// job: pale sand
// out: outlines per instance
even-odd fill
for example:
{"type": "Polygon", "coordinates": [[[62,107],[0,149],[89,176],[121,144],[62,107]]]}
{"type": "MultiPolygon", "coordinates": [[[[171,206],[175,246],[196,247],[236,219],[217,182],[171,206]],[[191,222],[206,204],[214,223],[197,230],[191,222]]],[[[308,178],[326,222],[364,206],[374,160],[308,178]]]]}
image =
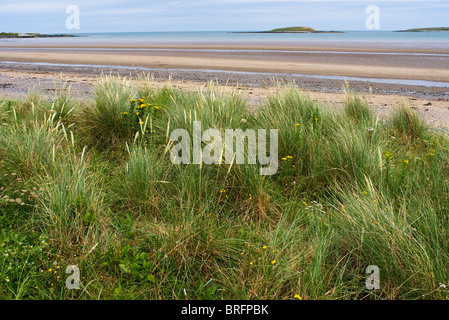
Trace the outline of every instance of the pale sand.
{"type": "MultiPolygon", "coordinates": [[[[402,48],[332,47],[323,44],[318,46],[258,45],[247,46],[239,44],[208,44],[122,45],[104,45],[80,44],[75,47],[58,43],[56,50],[52,45],[28,45],[16,46],[0,42],[0,61],[37,62],[83,65],[106,65],[136,67],[144,67],[161,70],[173,69],[180,70],[184,69],[191,70],[187,73],[178,72],[172,81],[166,82],[168,72],[163,76],[159,76],[155,86],[170,84],[184,89],[195,90],[210,80],[220,80],[221,85],[232,78],[231,83],[242,83],[247,86],[229,87],[242,92],[252,104],[257,104],[273,89],[261,84],[270,79],[271,75],[240,76],[236,73],[230,74],[205,73],[197,70],[247,71],[260,73],[321,75],[369,78],[422,80],[448,82],[448,87],[438,88],[415,86],[380,84],[361,82],[352,82],[350,86],[365,96],[372,107],[380,114],[388,113],[399,101],[404,101],[437,126],[449,127],[449,52],[442,50],[406,49],[402,48]],[[374,94],[367,93],[372,86],[374,94]],[[184,50],[186,49],[201,49],[200,51],[184,50]],[[360,54],[374,52],[384,54],[360,54]],[[425,55],[412,55],[416,53],[425,53],[425,55]],[[228,50],[243,50],[238,52],[228,50]],[[271,52],[273,50],[286,52],[271,52]]],[[[92,92],[92,87],[101,71],[108,72],[108,68],[99,68],[88,70],[82,68],[38,66],[20,66],[3,64],[0,68],[0,94],[12,97],[26,94],[26,89],[38,83],[42,83],[48,93],[53,92],[55,85],[51,85],[51,81],[60,79],[69,82],[79,92],[78,96],[89,96],[92,92]]],[[[341,92],[343,81],[329,80],[307,80],[301,79],[299,85],[306,90],[330,92],[309,92],[312,98],[330,103],[337,108],[341,106],[344,96],[341,92]]]]}
{"type": "Polygon", "coordinates": [[[414,79],[436,81],[449,82],[449,73],[447,70],[429,69],[423,70],[419,68],[410,67],[408,68],[404,67],[398,68],[361,65],[344,65],[329,63],[301,63],[266,60],[247,60],[187,57],[147,56],[123,55],[113,55],[79,54],[4,52],[0,52],[0,60],[6,61],[29,62],[39,62],[73,64],[113,65],[126,66],[135,66],[152,68],[183,69],[204,69],[238,71],[262,72],[273,73],[292,73],[316,75],[342,75],[350,77],[382,78],[401,79],[414,79]]]}
{"type": "Polygon", "coordinates": [[[58,46],[58,50],[54,50],[51,46],[9,46],[4,43],[0,45],[0,61],[37,62],[72,64],[107,65],[143,67],[157,69],[201,69],[274,73],[317,75],[335,75],[351,77],[429,80],[427,81],[449,82],[449,57],[407,55],[407,53],[445,54],[449,53],[441,50],[422,50],[383,48],[355,48],[309,47],[251,46],[229,45],[225,46],[211,45],[176,45],[154,46],[104,46],[80,45],[74,50],[67,46],[58,46]],[[195,49],[246,50],[241,52],[199,51],[189,51],[184,49],[195,49]],[[364,52],[393,53],[384,55],[357,54],[357,52],[364,52]],[[159,51],[144,51],[144,49],[163,49],[159,51]],[[271,50],[279,50],[287,52],[268,52],[271,50]],[[348,54],[344,52],[354,52],[354,54],[348,54]],[[264,52],[256,50],[268,50],[264,52]],[[315,50],[321,53],[311,52],[315,50]],[[329,51],[334,53],[325,53],[329,51]]]}
{"type": "Polygon", "coordinates": [[[0,49],[3,47],[8,47],[20,49],[29,48],[52,48],[56,46],[59,48],[109,48],[126,49],[130,48],[143,49],[200,49],[223,50],[271,50],[294,51],[329,51],[352,52],[367,52],[398,53],[406,53],[449,54],[449,50],[439,49],[422,49],[418,47],[410,48],[402,48],[394,45],[385,47],[381,47],[377,45],[367,46],[333,46],[325,43],[321,43],[314,45],[305,45],[297,46],[287,45],[283,42],[277,43],[250,44],[243,45],[234,43],[224,43],[216,44],[203,42],[194,44],[190,43],[184,43],[144,45],[132,44],[134,45],[125,44],[121,45],[113,44],[95,44],[79,43],[75,45],[64,43],[59,43],[54,45],[50,44],[38,44],[34,43],[26,45],[22,44],[20,45],[4,42],[0,44],[0,49]]]}
{"type": "MultiPolygon", "coordinates": [[[[380,116],[388,115],[398,104],[404,103],[410,106],[414,109],[431,125],[437,128],[449,129],[449,102],[446,100],[432,100],[396,95],[368,94],[360,94],[365,97],[372,108],[380,116]]],[[[65,82],[74,87],[78,85],[82,87],[84,91],[79,93],[73,92],[76,99],[89,99],[92,95],[93,89],[99,78],[96,76],[88,76],[76,74],[48,72],[22,72],[7,70],[0,70],[0,75],[9,82],[16,83],[24,83],[29,87],[31,83],[47,82],[47,88],[44,84],[43,87],[51,95],[54,91],[55,83],[65,82]]],[[[274,93],[276,89],[273,87],[262,87],[228,86],[224,85],[219,88],[226,91],[229,90],[235,90],[239,92],[248,99],[253,107],[257,107],[270,93],[274,93]]],[[[200,84],[197,82],[173,79],[168,81],[154,81],[151,85],[157,88],[168,86],[172,86],[176,88],[190,91],[205,90],[209,87],[207,83],[200,84]]],[[[313,99],[328,104],[336,108],[341,108],[345,98],[345,94],[339,93],[306,92],[313,99]]],[[[6,90],[0,90],[0,96],[12,98],[24,98],[27,92],[18,92],[10,91],[6,90]]]]}

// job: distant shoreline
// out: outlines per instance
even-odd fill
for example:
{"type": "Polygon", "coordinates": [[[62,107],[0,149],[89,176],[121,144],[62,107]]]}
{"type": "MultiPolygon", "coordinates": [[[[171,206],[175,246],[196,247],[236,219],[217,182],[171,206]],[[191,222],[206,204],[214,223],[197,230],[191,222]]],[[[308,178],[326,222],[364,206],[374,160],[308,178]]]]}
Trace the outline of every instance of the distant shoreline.
{"type": "Polygon", "coordinates": [[[285,28],[281,28],[273,29],[268,31],[264,31],[244,32],[234,32],[237,33],[345,33],[341,31],[318,31],[312,28],[308,27],[287,27],[285,28]]]}
{"type": "Polygon", "coordinates": [[[72,37],[78,37],[78,36],[67,34],[50,34],[30,33],[11,33],[1,32],[0,35],[0,39],[4,39],[8,38],[11,39],[32,38],[53,38],[72,37]]]}
{"type": "Polygon", "coordinates": [[[254,33],[270,33],[268,34],[278,33],[280,34],[285,33],[289,34],[294,33],[300,34],[321,33],[346,33],[342,31],[254,31],[252,32],[230,32],[233,33],[241,33],[245,34],[254,33]]]}
{"type": "Polygon", "coordinates": [[[403,30],[399,30],[393,32],[449,32],[449,27],[441,27],[437,28],[418,28],[403,30]]]}

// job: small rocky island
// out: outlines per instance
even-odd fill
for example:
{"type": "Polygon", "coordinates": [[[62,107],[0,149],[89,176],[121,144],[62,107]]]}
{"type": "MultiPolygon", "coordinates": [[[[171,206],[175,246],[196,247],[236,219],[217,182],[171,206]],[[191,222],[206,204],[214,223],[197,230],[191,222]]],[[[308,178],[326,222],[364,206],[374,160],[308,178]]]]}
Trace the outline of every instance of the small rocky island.
{"type": "Polygon", "coordinates": [[[341,31],[318,31],[312,28],[308,27],[288,27],[286,28],[279,28],[267,31],[263,31],[245,32],[239,32],[242,33],[345,33],[341,31]]]}
{"type": "Polygon", "coordinates": [[[30,33],[20,33],[4,32],[0,32],[0,39],[3,38],[45,38],[64,37],[78,37],[74,35],[64,34],[50,34],[30,33]]]}
{"type": "Polygon", "coordinates": [[[439,27],[437,28],[419,28],[403,30],[395,31],[398,32],[449,32],[449,27],[439,27]]]}

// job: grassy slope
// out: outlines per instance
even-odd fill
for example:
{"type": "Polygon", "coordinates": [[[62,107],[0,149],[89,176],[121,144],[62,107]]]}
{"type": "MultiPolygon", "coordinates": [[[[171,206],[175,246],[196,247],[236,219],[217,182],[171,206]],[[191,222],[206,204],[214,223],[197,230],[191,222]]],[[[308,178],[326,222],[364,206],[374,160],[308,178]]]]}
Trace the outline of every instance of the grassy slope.
{"type": "Polygon", "coordinates": [[[316,31],[312,28],[306,27],[288,27],[286,28],[282,28],[274,29],[267,32],[273,33],[286,32],[314,32],[316,31]]]}
{"type": "Polygon", "coordinates": [[[449,295],[438,283],[447,283],[449,200],[448,137],[422,124],[413,111],[403,105],[386,121],[378,120],[361,97],[348,93],[344,111],[338,112],[294,89],[282,89],[262,104],[257,112],[249,112],[245,100],[234,93],[220,93],[217,87],[201,93],[184,92],[170,88],[154,90],[148,80],[131,86],[126,80],[102,79],[94,100],[82,105],[62,91],[51,104],[38,93],[32,93],[26,101],[0,101],[0,297],[24,299],[185,299],[184,292],[192,299],[293,299],[296,294],[305,299],[446,299],[449,295]],[[273,176],[259,176],[257,165],[173,165],[167,152],[168,132],[180,127],[191,131],[193,119],[201,119],[203,128],[279,128],[280,171],[273,176]],[[69,263],[80,267],[82,280],[81,290],[65,290],[65,269],[69,263]],[[373,292],[365,289],[365,268],[375,264],[381,269],[381,289],[373,292]],[[136,109],[141,103],[128,100],[143,98],[147,106],[136,109]]]}
{"type": "Polygon", "coordinates": [[[0,35],[0,37],[16,37],[20,34],[19,33],[5,32],[1,32],[0,35]]]}
{"type": "Polygon", "coordinates": [[[0,32],[0,38],[39,38],[58,37],[74,37],[73,35],[55,34],[47,35],[49,34],[31,33],[27,33],[20,36],[19,37],[20,33],[4,32],[0,32]]]}
{"type": "Polygon", "coordinates": [[[417,28],[413,29],[403,30],[403,32],[423,32],[440,31],[449,31],[449,27],[440,27],[438,28],[417,28]]]}

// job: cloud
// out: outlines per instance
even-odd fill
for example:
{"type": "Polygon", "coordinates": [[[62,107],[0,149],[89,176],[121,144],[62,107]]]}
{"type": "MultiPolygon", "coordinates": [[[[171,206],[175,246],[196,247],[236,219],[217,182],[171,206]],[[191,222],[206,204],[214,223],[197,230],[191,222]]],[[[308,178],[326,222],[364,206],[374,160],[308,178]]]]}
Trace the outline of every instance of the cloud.
{"type": "Polygon", "coordinates": [[[36,14],[57,12],[65,9],[66,7],[65,5],[59,2],[52,2],[48,1],[46,2],[22,2],[18,2],[10,3],[0,3],[0,15],[9,14],[15,14],[19,15],[24,14],[36,14]]]}
{"type": "Polygon", "coordinates": [[[283,0],[177,0],[172,1],[140,0],[65,0],[61,1],[45,0],[41,1],[21,0],[0,0],[0,31],[5,30],[21,32],[65,32],[66,6],[74,4],[80,8],[82,32],[160,31],[203,30],[262,30],[280,26],[299,25],[308,25],[320,29],[363,29],[366,17],[365,8],[372,3],[381,7],[382,21],[382,28],[400,29],[411,24],[423,25],[432,24],[439,26],[447,25],[449,5],[447,0],[283,0]]]}

